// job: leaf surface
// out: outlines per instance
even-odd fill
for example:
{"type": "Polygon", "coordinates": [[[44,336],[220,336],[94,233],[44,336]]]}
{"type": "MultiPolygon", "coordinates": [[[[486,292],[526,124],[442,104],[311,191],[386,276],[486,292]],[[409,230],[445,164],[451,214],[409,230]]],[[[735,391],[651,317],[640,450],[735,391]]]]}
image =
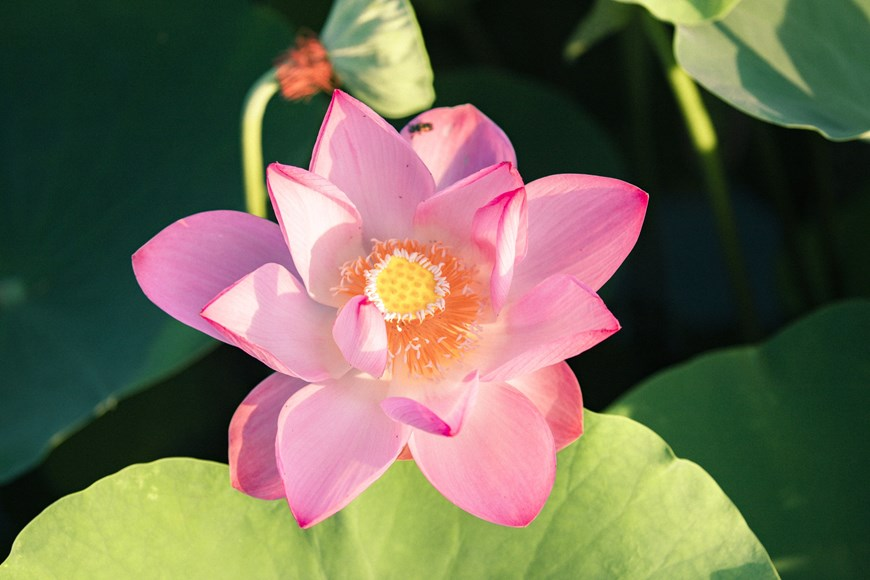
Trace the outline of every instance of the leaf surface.
{"type": "Polygon", "coordinates": [[[448,503],[426,482],[413,462],[399,462],[358,499],[334,517],[304,532],[297,527],[284,501],[267,502],[247,497],[230,487],[226,465],[190,459],[167,459],[127,468],[53,504],[22,531],[1,570],[9,579],[60,576],[67,578],[156,577],[347,577],[370,578],[446,577],[620,577],[683,578],[710,577],[777,578],[767,555],[736,509],[709,476],[695,464],[675,458],[663,441],[645,427],[625,418],[586,413],[587,434],[559,454],[558,476],[552,494],[540,516],[526,529],[502,528],[474,518],[448,503]]]}
{"type": "Polygon", "coordinates": [[[870,426],[870,301],[851,301],[823,309],[799,321],[760,346],[735,348],[708,354],[661,373],[639,385],[612,406],[609,411],[634,418],[656,430],[672,445],[676,453],[695,461],[709,471],[738,506],[769,551],[778,569],[789,578],[860,578],[870,563],[867,546],[870,530],[866,507],[861,504],[870,472],[864,459],[870,426]]]}
{"type": "Polygon", "coordinates": [[[867,99],[870,90],[870,0],[753,0],[741,2],[724,19],[694,26],[682,25],[677,27],[675,54],[680,65],[703,86],[733,106],[750,115],[782,126],[814,129],[831,140],[851,140],[870,135],[870,108],[867,99]]]}

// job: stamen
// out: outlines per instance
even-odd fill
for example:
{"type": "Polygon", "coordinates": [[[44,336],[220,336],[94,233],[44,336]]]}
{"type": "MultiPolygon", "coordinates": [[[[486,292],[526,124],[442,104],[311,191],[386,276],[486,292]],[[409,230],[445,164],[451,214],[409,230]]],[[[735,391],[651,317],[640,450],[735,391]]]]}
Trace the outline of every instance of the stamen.
{"type": "Polygon", "coordinates": [[[366,283],[365,294],[384,315],[386,321],[399,321],[422,320],[444,309],[445,305],[444,297],[450,293],[450,285],[442,274],[440,266],[432,264],[430,260],[419,252],[409,252],[402,247],[387,256],[373,268],[365,272],[366,283]]]}
{"type": "Polygon", "coordinates": [[[437,243],[423,244],[414,240],[389,240],[385,242],[376,241],[369,256],[346,263],[341,269],[342,283],[332,291],[349,297],[363,294],[382,312],[387,323],[388,350],[392,372],[423,377],[438,377],[450,365],[461,359],[466,351],[474,347],[480,332],[478,321],[482,303],[476,290],[475,271],[467,268],[443,246],[437,243]]]}

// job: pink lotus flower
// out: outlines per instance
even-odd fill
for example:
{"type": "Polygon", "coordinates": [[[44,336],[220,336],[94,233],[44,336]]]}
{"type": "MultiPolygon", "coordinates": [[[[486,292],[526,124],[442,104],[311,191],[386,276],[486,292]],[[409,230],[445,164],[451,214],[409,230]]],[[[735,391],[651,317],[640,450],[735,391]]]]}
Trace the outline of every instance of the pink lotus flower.
{"type": "Polygon", "coordinates": [[[198,213],[168,226],[132,256],[136,276],[147,297],[175,318],[216,338],[238,346],[277,371],[256,387],[241,404],[230,425],[229,455],[232,484],[244,493],[267,500],[285,497],[300,527],[310,527],[341,509],[379,477],[398,458],[413,458],[428,480],[451,502],[480,518],[503,525],[524,527],[537,516],[553,486],[557,452],[582,434],[582,401],[579,385],[564,359],[584,351],[620,329],[596,292],[622,262],[637,239],[647,204],[647,194],[619,180],[585,175],[555,175],[524,185],[516,170],[514,150],[503,131],[471,105],[423,112],[399,133],[363,104],[337,90],[318,136],[309,170],[276,164],[268,168],[268,187],[279,224],[235,211],[198,213]]]}

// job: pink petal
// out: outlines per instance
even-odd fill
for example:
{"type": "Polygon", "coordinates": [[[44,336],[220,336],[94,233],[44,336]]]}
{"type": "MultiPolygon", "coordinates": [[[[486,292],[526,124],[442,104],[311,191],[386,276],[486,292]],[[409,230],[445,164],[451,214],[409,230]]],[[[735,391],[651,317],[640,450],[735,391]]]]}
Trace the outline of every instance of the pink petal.
{"type": "Polygon", "coordinates": [[[229,434],[229,463],[231,482],[235,488],[251,496],[263,499],[278,499],[284,497],[283,483],[279,475],[276,461],[275,448],[279,415],[286,401],[295,393],[308,384],[297,378],[275,373],[264,380],[247,396],[236,410],[230,423],[229,434]]]}
{"type": "Polygon", "coordinates": [[[472,105],[465,105],[449,108],[436,108],[420,114],[404,127],[401,133],[410,143],[429,168],[435,180],[437,190],[443,189],[451,184],[488,166],[505,161],[516,165],[515,152],[508,138],[497,125],[472,105]]]}
{"type": "Polygon", "coordinates": [[[507,382],[531,400],[547,421],[553,434],[557,452],[580,437],[583,432],[583,406],[581,390],[575,375],[567,363],[561,362],[540,369],[532,373],[512,378],[507,382]]]}
{"type": "Polygon", "coordinates": [[[334,94],[319,134],[310,165],[311,171],[326,178],[344,192],[359,211],[364,228],[363,239],[401,239],[411,236],[413,215],[418,203],[434,193],[434,183],[427,168],[410,146],[393,128],[368,107],[338,89],[334,94]]]}
{"type": "Polygon", "coordinates": [[[474,368],[480,368],[483,381],[504,380],[530,373],[578,354],[590,348],[614,333],[621,327],[598,296],[593,291],[571,276],[557,275],[544,281],[517,302],[507,306],[496,323],[485,327],[476,350],[471,353],[474,368]]]}
{"type": "Polygon", "coordinates": [[[308,386],[288,401],[278,418],[277,457],[279,471],[290,508],[300,527],[307,528],[321,521],[344,507],[379,477],[399,455],[407,441],[410,431],[406,426],[390,419],[383,413],[379,405],[386,392],[386,384],[380,381],[347,375],[343,379],[308,386]]]}
{"type": "Polygon", "coordinates": [[[335,311],[311,300],[301,283],[279,264],[266,264],[233,285],[208,304],[202,313],[228,340],[279,372],[304,379],[310,382],[341,376],[350,368],[329,333],[334,321],[335,311]]]}
{"type": "Polygon", "coordinates": [[[432,237],[452,246],[459,247],[468,243],[472,235],[472,225],[476,211],[490,203],[500,195],[523,187],[522,179],[512,164],[505,162],[487,167],[461,180],[418,205],[414,220],[418,233],[418,239],[432,237]]]}
{"type": "Polygon", "coordinates": [[[585,175],[555,175],[536,180],[526,186],[529,208],[529,253],[516,270],[513,281],[514,295],[522,295],[546,278],[557,273],[572,275],[594,290],[598,290],[616,270],[633,247],[638,237],[647,207],[648,195],[636,187],[615,179],[585,175]]]}
{"type": "Polygon", "coordinates": [[[312,297],[320,303],[338,307],[342,301],[336,298],[331,289],[339,284],[341,266],[346,262],[368,253],[363,249],[361,216],[344,193],[324,178],[300,168],[273,163],[267,169],[267,182],[272,203],[294,261],[301,278],[312,297]]]}
{"type": "Polygon", "coordinates": [[[237,211],[211,211],[193,215],[180,220],[165,228],[137,251],[132,257],[134,273],[143,291],[152,302],[178,320],[220,340],[227,341],[216,329],[200,317],[201,309],[221,291],[242,277],[268,262],[277,262],[294,272],[293,264],[277,223],[237,211]]]}
{"type": "Polygon", "coordinates": [[[348,301],[339,312],[332,331],[336,343],[347,361],[356,368],[376,377],[380,377],[384,372],[387,363],[388,351],[386,325],[380,311],[364,296],[355,296],[348,301]]]}
{"type": "Polygon", "coordinates": [[[523,394],[507,384],[489,383],[479,390],[477,403],[469,414],[460,433],[451,439],[415,430],[409,442],[411,453],[425,476],[447,499],[469,513],[496,524],[519,527],[528,525],[539,513],[551,491],[555,475],[556,458],[552,433],[538,410],[523,394]]]}
{"type": "Polygon", "coordinates": [[[525,191],[521,188],[501,195],[476,212],[473,222],[473,231],[472,236],[476,244],[492,267],[490,279],[490,289],[491,307],[494,313],[498,313],[506,301],[511,284],[515,264],[521,260],[526,251],[528,220],[525,191]]]}
{"type": "Polygon", "coordinates": [[[385,413],[394,420],[429,433],[451,437],[459,433],[466,417],[475,404],[478,390],[478,375],[475,371],[462,381],[454,384],[438,383],[417,384],[407,389],[407,393],[412,396],[399,396],[389,397],[382,401],[381,406],[385,413]]]}

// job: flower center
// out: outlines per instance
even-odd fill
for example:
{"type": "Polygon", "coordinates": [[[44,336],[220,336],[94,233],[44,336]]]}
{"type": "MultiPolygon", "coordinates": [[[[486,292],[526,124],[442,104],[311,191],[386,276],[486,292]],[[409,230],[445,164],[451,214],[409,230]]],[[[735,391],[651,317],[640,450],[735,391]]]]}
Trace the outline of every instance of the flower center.
{"type": "Polygon", "coordinates": [[[450,366],[460,360],[466,351],[476,343],[480,330],[477,322],[481,309],[481,301],[476,290],[475,271],[467,268],[447,248],[437,243],[423,244],[415,240],[389,240],[384,242],[376,241],[370,254],[347,263],[341,270],[342,280],[335,292],[349,297],[364,294],[383,314],[386,322],[390,363],[388,367],[394,375],[417,377],[439,377],[450,366]]]}
{"type": "Polygon", "coordinates": [[[445,298],[451,287],[442,274],[440,265],[434,265],[424,256],[418,252],[408,253],[406,249],[399,248],[364,274],[367,281],[365,293],[384,315],[385,320],[390,321],[422,320],[445,308],[445,298]]]}

